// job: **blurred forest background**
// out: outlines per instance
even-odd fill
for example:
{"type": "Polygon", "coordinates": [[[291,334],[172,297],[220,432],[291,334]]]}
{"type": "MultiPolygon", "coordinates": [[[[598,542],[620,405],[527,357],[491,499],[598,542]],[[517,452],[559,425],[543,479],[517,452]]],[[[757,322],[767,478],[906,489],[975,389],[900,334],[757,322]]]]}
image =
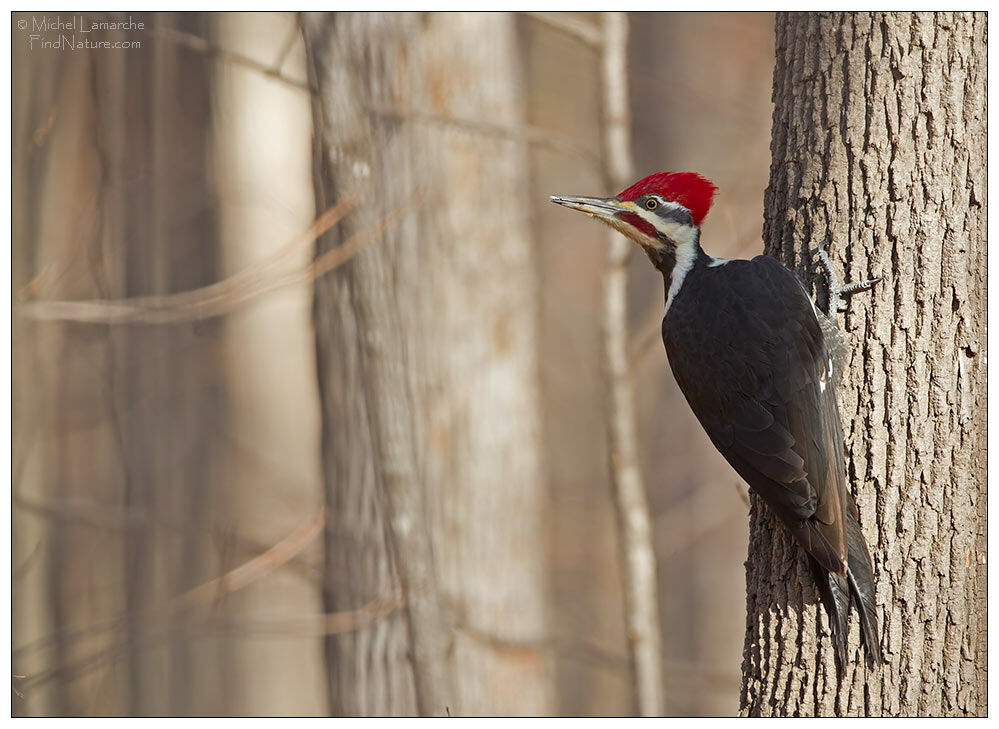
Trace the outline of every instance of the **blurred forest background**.
{"type": "MultiPolygon", "coordinates": [[[[340,229],[321,200],[373,211],[392,182],[377,175],[352,203],[347,190],[317,190],[314,152],[312,83],[299,16],[292,14],[161,14],[131,15],[144,30],[94,31],[89,40],[139,41],[139,48],[74,51],[29,46],[27,35],[40,14],[15,14],[13,38],[13,714],[18,715],[293,715],[414,713],[410,679],[388,680],[406,606],[389,569],[369,593],[336,582],[370,558],[353,535],[381,524],[377,506],[338,513],[330,458],[367,424],[335,418],[320,397],[320,371],[351,359],[327,310],[313,312],[313,293],[337,297],[347,267],[314,259],[317,236],[340,229]]],[[[474,374],[488,369],[461,340],[478,336],[475,316],[450,316],[476,296],[528,302],[487,325],[500,351],[513,350],[526,390],[511,377],[506,411],[469,407],[470,425],[443,404],[448,428],[416,442],[441,455],[421,476],[436,515],[419,527],[448,526],[433,537],[453,615],[463,713],[617,715],[636,713],[625,631],[621,560],[610,481],[601,310],[606,234],[602,226],[549,204],[548,194],[608,195],[603,137],[598,15],[447,15],[413,16],[413,32],[437,42],[439,66],[452,75],[427,92],[438,107],[384,124],[416,124],[449,172],[450,187],[405,200],[396,192],[381,230],[407,227],[412,216],[445,220],[463,236],[439,242],[457,271],[469,265],[483,277],[443,296],[431,275],[411,291],[413,309],[438,313],[451,339],[431,340],[434,357],[462,354],[431,389],[442,403],[452,390],[476,398],[474,374]],[[477,126],[448,120],[477,107],[461,95],[490,94],[493,73],[506,73],[506,107],[477,126]],[[501,61],[466,59],[451,38],[477,33],[499,38],[501,61]],[[483,541],[496,523],[525,530],[502,555],[483,541]],[[517,158],[503,180],[513,202],[488,195],[496,160],[517,158]],[[528,411],[530,443],[502,442],[518,408],[528,411]],[[504,599],[484,596],[505,574],[522,581],[504,599]],[[469,479],[459,486],[442,476],[457,470],[469,479]],[[508,487],[521,500],[490,501],[508,487]],[[481,458],[479,472],[453,462],[481,458]],[[524,134],[495,134],[500,122],[524,134]],[[492,638],[482,625],[510,627],[492,638]],[[499,229],[513,241],[492,246],[499,229]],[[524,294],[503,299],[507,284],[524,294]]],[[[674,384],[659,339],[663,282],[637,250],[629,261],[629,333],[641,465],[652,517],[668,715],[736,714],[745,623],[745,572],[748,504],[745,487],[709,444],[674,384]]],[[[666,169],[700,171],[721,189],[704,229],[705,248],[714,256],[747,257],[761,252],[762,200],[769,169],[774,18],[769,14],[659,13],[629,15],[628,79],[635,178],[666,169]]],[[[358,270],[391,253],[374,222],[354,257],[358,270]]],[[[350,413],[349,376],[326,387],[350,413]]],[[[344,115],[392,116],[393,111],[349,107],[344,115]]],[[[375,459],[351,462],[370,481],[375,459]]],[[[126,20],[118,15],[85,15],[83,23],[126,20]]],[[[314,34],[354,19],[315,22],[314,34]]]]}

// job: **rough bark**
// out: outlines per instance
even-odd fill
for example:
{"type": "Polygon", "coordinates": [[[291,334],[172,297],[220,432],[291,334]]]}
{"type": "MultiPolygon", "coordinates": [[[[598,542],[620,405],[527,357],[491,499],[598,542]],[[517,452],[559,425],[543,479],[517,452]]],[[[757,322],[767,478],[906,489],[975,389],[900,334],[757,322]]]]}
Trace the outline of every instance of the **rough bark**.
{"type": "Polygon", "coordinates": [[[393,591],[394,574],[402,589],[404,623],[363,629],[347,640],[332,637],[328,650],[334,713],[543,714],[551,712],[552,698],[545,614],[542,469],[536,345],[537,288],[525,213],[526,145],[515,138],[523,119],[513,20],[508,16],[449,14],[346,14],[306,16],[303,23],[315,87],[316,180],[321,208],[357,189],[361,207],[320,242],[320,252],[394,214],[397,218],[373,246],[315,287],[315,314],[323,425],[323,463],[333,523],[328,548],[326,596],[329,611],[345,600],[353,605],[393,591]],[[338,564],[335,554],[349,554],[353,565],[338,564]]]}
{"type": "Polygon", "coordinates": [[[811,282],[821,278],[813,252],[830,239],[832,257],[850,280],[883,276],[873,293],[856,296],[843,320],[849,353],[840,386],[848,472],[874,562],[879,621],[886,664],[871,671],[859,657],[857,614],[851,614],[850,663],[838,683],[828,628],[801,552],[756,497],[752,508],[742,712],[748,715],[982,715],[986,713],[985,317],[986,313],[985,144],[986,15],[982,14],[782,14],[777,21],[771,180],[765,203],[766,249],[811,282]]]}

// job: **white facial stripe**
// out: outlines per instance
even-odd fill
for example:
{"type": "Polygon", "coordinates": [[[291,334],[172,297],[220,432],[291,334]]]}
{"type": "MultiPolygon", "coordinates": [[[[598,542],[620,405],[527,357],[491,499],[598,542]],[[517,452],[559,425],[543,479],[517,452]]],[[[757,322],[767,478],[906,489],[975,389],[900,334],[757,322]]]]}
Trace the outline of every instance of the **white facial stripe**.
{"type": "Polygon", "coordinates": [[[679,291],[685,278],[692,268],[697,258],[698,248],[696,242],[696,228],[694,234],[686,243],[677,242],[676,251],[676,261],[670,279],[670,285],[664,310],[664,318],[667,313],[673,300],[679,291]]]}
{"type": "MultiPolygon", "coordinates": [[[[696,226],[683,224],[667,218],[662,217],[653,212],[638,206],[634,206],[635,212],[655,229],[674,242],[679,246],[684,246],[696,239],[697,233],[696,226]]],[[[674,202],[664,201],[662,205],[676,209],[686,209],[674,202]]]]}

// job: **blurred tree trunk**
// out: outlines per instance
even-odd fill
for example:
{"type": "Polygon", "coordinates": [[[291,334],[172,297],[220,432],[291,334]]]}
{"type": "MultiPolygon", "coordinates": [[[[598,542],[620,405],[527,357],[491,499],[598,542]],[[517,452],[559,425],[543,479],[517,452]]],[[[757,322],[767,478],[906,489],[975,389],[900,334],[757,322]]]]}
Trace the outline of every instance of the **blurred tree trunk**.
{"type": "Polygon", "coordinates": [[[874,561],[879,619],[886,666],[869,671],[859,656],[857,614],[851,615],[851,662],[838,686],[828,628],[800,550],[754,496],[752,509],[742,712],[748,715],[866,714],[871,715],[986,715],[985,316],[986,312],[985,143],[986,14],[861,14],[780,15],[777,21],[771,180],[765,204],[767,250],[810,280],[820,278],[813,254],[826,238],[848,281],[883,275],[872,294],[857,296],[844,320],[849,353],[840,388],[849,473],[874,561]]]}
{"type": "MultiPolygon", "coordinates": [[[[723,716],[737,713],[745,614],[731,607],[745,600],[745,558],[748,536],[748,510],[743,500],[746,486],[707,438],[674,380],[662,348],[663,281],[644,255],[631,255],[629,290],[633,331],[647,343],[634,361],[643,464],[654,521],[659,579],[659,599],[663,624],[671,627],[663,633],[669,716],[723,716]]],[[[664,169],[700,171],[721,189],[702,230],[702,243],[709,254],[746,259],[763,252],[761,203],[768,179],[773,65],[773,13],[669,13],[632,15],[633,123],[637,177],[664,169]],[[684,97],[683,115],[667,100],[684,97]]]]}
{"type": "MultiPolygon", "coordinates": [[[[134,57],[114,53],[99,58],[95,82],[100,124],[98,138],[106,164],[102,219],[106,221],[104,245],[112,264],[105,294],[114,298],[185,291],[212,283],[218,278],[218,251],[210,177],[211,59],[162,40],[134,57]]],[[[195,526],[210,512],[213,451],[210,445],[219,427],[218,347],[218,321],[199,324],[186,321],[176,326],[135,325],[110,329],[111,355],[107,370],[110,412],[121,461],[124,507],[147,513],[187,516],[195,526]]],[[[172,612],[166,616],[129,621],[128,671],[131,678],[128,713],[133,716],[201,713],[215,702],[200,707],[194,702],[197,661],[191,651],[184,613],[172,612]],[[165,634],[164,650],[150,650],[150,637],[165,634]]],[[[146,613],[212,576],[201,554],[213,545],[203,537],[166,535],[157,530],[142,529],[126,532],[124,545],[127,612],[146,613]]],[[[211,34],[208,16],[162,14],[150,17],[153,27],[170,27],[202,36],[211,34]]]]}
{"type": "MultiPolygon", "coordinates": [[[[314,518],[324,502],[319,463],[319,416],[312,309],[313,282],[304,280],[271,292],[224,318],[226,430],[217,452],[217,482],[228,487],[215,504],[238,528],[240,538],[250,545],[277,545],[314,518]]],[[[214,181],[219,192],[218,213],[222,276],[242,275],[265,264],[267,280],[276,280],[283,269],[304,270],[312,261],[311,245],[285,248],[313,223],[315,202],[312,182],[311,97],[307,90],[262,73],[246,64],[216,63],[214,70],[214,181]]],[[[286,630],[284,635],[264,638],[261,631],[240,629],[225,674],[232,686],[230,711],[245,715],[328,715],[327,682],[323,652],[324,636],[317,632],[286,630]]],[[[321,614],[321,530],[294,561],[228,597],[229,616],[250,622],[321,614]]],[[[305,79],[305,54],[296,13],[218,13],[218,46],[268,67],[279,66],[285,78],[305,79]]]]}
{"type": "MultiPolygon", "coordinates": [[[[219,641],[191,641],[186,613],[161,609],[164,603],[211,576],[216,564],[203,526],[212,496],[213,438],[224,414],[217,381],[217,325],[188,321],[166,326],[20,321],[16,324],[15,362],[16,422],[19,474],[14,480],[15,562],[21,564],[24,549],[34,550],[14,605],[16,663],[25,666],[23,713],[164,715],[224,712],[225,680],[214,661],[219,641]],[[35,542],[20,543],[36,518],[44,523],[35,542]],[[47,621],[31,613],[41,607],[51,613],[47,621]]],[[[15,288],[27,299],[109,299],[189,290],[216,280],[217,268],[210,161],[211,58],[145,34],[140,48],[111,52],[46,53],[45,71],[19,90],[18,187],[25,181],[27,192],[16,199],[15,288]]],[[[140,16],[149,29],[166,25],[205,35],[210,29],[206,16],[140,16]]],[[[136,40],[135,33],[111,31],[98,40],[136,40]]]]}
{"type": "Polygon", "coordinates": [[[370,248],[315,285],[315,318],[323,429],[323,459],[330,519],[324,592],[327,612],[354,609],[402,589],[403,606],[389,617],[327,641],[331,708],[336,714],[548,714],[553,705],[546,613],[543,474],[536,333],[538,291],[526,210],[527,145],[513,138],[524,117],[517,41],[512,17],[486,14],[342,14],[304,16],[303,23],[315,88],[316,181],[319,210],[356,190],[361,207],[320,241],[317,255],[376,225],[386,213],[393,219],[370,248]]]}
{"type": "MultiPolygon", "coordinates": [[[[570,153],[535,144],[530,150],[532,215],[541,280],[539,357],[542,365],[542,410],[550,513],[558,515],[547,530],[550,569],[548,587],[551,614],[559,616],[552,626],[560,645],[555,656],[559,716],[617,716],[635,713],[633,684],[626,648],[623,589],[612,488],[608,481],[609,468],[603,338],[600,325],[606,246],[605,231],[584,216],[567,215],[547,199],[554,192],[603,190],[602,158],[570,153]]],[[[575,22],[598,41],[600,14],[547,13],[523,18],[528,116],[531,125],[555,132],[581,150],[601,150],[603,127],[603,99],[599,82],[601,55],[596,44],[558,26],[560,22],[575,22]]]]}

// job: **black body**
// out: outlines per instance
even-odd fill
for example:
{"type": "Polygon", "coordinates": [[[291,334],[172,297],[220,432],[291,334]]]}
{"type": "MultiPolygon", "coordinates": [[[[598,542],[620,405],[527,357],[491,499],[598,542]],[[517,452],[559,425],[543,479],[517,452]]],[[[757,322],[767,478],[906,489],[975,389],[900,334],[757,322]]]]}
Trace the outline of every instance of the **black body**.
{"type": "MultiPolygon", "coordinates": [[[[862,639],[870,661],[881,662],[871,560],[859,526],[857,509],[846,483],[842,429],[835,391],[834,343],[825,340],[822,317],[793,273],[768,256],[719,262],[697,249],[697,256],[663,317],[662,334],[670,365],[683,394],[714,445],[755,492],[763,498],[807,552],[810,566],[831,621],[839,666],[846,664],[847,617],[852,599],[861,617],[862,639]]],[[[651,258],[663,273],[669,291],[674,261],[651,258]]]]}

